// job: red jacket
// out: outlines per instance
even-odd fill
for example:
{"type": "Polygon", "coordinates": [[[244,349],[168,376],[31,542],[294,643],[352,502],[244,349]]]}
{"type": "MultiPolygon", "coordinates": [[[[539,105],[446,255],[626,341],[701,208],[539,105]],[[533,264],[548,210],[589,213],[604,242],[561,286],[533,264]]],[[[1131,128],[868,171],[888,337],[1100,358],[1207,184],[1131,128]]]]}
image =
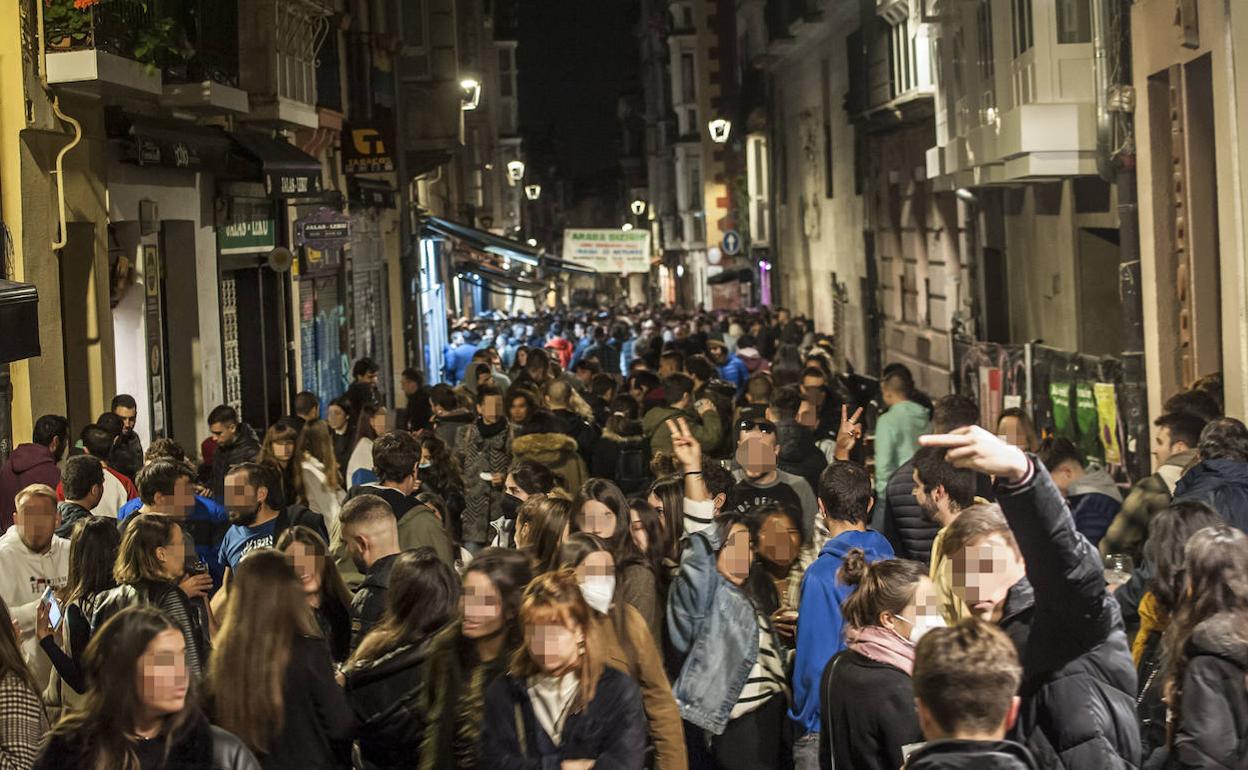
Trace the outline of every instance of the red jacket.
{"type": "Polygon", "coordinates": [[[569,365],[574,352],[574,348],[573,344],[563,337],[556,337],[549,340],[544,347],[558,356],[558,362],[565,371],[569,365]]]}
{"type": "MultiPolygon", "coordinates": [[[[106,466],[105,470],[110,473],[121,482],[126,491],[128,501],[139,497],[139,493],[136,486],[130,478],[110,466],[106,466]]],[[[59,500],[65,501],[63,485],[58,481],[55,489],[59,500]]]]}
{"type": "Polygon", "coordinates": [[[12,525],[16,506],[15,498],[18,493],[29,485],[39,483],[55,488],[60,484],[60,471],[56,461],[48,447],[37,444],[29,443],[18,446],[0,469],[0,532],[12,525]]]}

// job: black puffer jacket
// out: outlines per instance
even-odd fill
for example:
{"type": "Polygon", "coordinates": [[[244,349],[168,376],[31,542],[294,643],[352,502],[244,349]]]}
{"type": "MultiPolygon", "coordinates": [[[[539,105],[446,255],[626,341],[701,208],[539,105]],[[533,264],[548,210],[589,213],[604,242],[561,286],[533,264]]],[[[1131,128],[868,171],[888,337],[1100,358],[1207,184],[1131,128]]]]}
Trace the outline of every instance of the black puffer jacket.
{"type": "Polygon", "coordinates": [[[1036,770],[1038,766],[1027,748],[1011,741],[985,741],[948,739],[929,742],[914,752],[904,766],[904,770],[1036,770]]]}
{"type": "Polygon", "coordinates": [[[881,530],[890,541],[898,558],[904,558],[929,564],[933,542],[940,528],[938,523],[925,517],[917,500],[913,494],[914,484],[913,477],[914,463],[913,458],[904,463],[890,478],[886,490],[885,499],[876,503],[883,506],[881,530]]]}
{"type": "Polygon", "coordinates": [[[1168,768],[1243,768],[1248,767],[1248,656],[1248,616],[1224,613],[1212,617],[1197,625],[1187,646],[1188,664],[1183,673],[1173,749],[1168,768]]]}
{"type": "Polygon", "coordinates": [[[819,478],[827,463],[827,459],[815,442],[813,431],[791,419],[783,420],[776,422],[776,436],[779,449],[778,466],[781,470],[801,477],[806,480],[813,491],[819,488],[819,478]]]}
{"type": "Polygon", "coordinates": [[[428,647],[427,643],[400,646],[374,661],[364,661],[346,671],[345,689],[357,722],[361,757],[365,770],[386,770],[416,767],[419,763],[420,749],[428,719],[421,706],[424,681],[422,671],[428,647]]]}
{"type": "MultiPolygon", "coordinates": [[[[1083,770],[1087,768],[1135,768],[1140,764],[1141,744],[1136,709],[1137,679],[1117,604],[1106,590],[1101,559],[1096,549],[1077,532],[1066,502],[1039,461],[1032,458],[1032,471],[1022,485],[998,487],[998,500],[1025,560],[1027,577],[1034,591],[1034,610],[1018,615],[1028,623],[1026,642],[1020,654],[1023,667],[1022,706],[1014,733],[1028,746],[1042,769],[1083,770]]],[[[1020,629],[1005,629],[1017,642],[1020,629]]]]}

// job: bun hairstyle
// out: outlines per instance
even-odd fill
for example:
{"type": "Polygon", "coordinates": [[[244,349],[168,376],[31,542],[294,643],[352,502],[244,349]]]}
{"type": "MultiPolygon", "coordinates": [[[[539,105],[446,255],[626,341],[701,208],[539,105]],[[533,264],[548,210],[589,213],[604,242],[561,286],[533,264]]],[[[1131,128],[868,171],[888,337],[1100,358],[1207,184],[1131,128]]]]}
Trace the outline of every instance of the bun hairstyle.
{"type": "Polygon", "coordinates": [[[900,615],[913,598],[920,580],[927,575],[927,569],[920,563],[911,560],[897,559],[882,560],[869,565],[864,550],[855,548],[848,552],[838,573],[838,577],[846,584],[857,587],[844,604],[842,609],[844,617],[850,625],[860,628],[879,624],[879,616],[885,612],[895,615],[900,615]]]}

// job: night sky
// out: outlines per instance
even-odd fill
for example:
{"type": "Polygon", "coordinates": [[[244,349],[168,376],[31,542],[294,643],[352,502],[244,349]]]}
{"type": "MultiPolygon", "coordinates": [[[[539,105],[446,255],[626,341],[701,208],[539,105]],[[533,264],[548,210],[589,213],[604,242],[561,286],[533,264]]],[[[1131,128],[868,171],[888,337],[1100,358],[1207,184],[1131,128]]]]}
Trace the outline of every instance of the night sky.
{"type": "Polygon", "coordinates": [[[518,56],[521,127],[526,139],[553,130],[555,151],[566,178],[582,177],[617,166],[619,141],[616,111],[620,93],[637,88],[637,42],[633,35],[636,0],[520,0],[520,27],[518,56]]]}

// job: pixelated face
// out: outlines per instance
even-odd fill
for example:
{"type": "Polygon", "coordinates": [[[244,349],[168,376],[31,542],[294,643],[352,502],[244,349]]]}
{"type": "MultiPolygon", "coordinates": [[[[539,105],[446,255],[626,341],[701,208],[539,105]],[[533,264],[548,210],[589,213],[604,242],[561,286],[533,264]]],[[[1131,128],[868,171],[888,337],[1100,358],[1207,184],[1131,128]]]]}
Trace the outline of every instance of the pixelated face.
{"type": "Polygon", "coordinates": [[[1000,438],[1012,446],[1027,450],[1027,438],[1024,430],[1022,421],[1016,417],[1008,416],[1001,419],[998,424],[998,434],[1000,438]]]}
{"type": "Polygon", "coordinates": [[[387,431],[388,411],[383,408],[379,408],[374,416],[370,420],[370,424],[375,433],[379,436],[384,435],[387,431]]]}
{"type": "Polygon", "coordinates": [[[165,573],[173,579],[181,578],[185,572],[185,564],[186,558],[185,541],[180,527],[175,526],[171,528],[169,541],[166,545],[157,547],[155,554],[157,560],[161,563],[165,573]]]}
{"type": "Polygon", "coordinates": [[[773,564],[784,567],[791,565],[798,556],[801,548],[801,533],[792,523],[788,516],[780,513],[773,513],[764,520],[759,528],[757,549],[760,556],[773,564]]]}
{"type": "Polygon", "coordinates": [[[137,409],[128,408],[123,406],[118,406],[113,411],[114,414],[121,418],[124,432],[129,433],[133,431],[137,420],[137,409]]]}
{"type": "Polygon", "coordinates": [[[478,406],[478,410],[485,423],[493,425],[497,423],[503,416],[503,399],[501,395],[494,394],[487,396],[481,400],[478,406]]]}
{"type": "Polygon", "coordinates": [[[236,423],[213,423],[208,426],[215,442],[220,445],[229,443],[237,435],[238,427],[236,423]]]}
{"type": "Polygon", "coordinates": [[[584,642],[584,633],[579,629],[570,629],[558,622],[543,622],[526,626],[526,645],[531,657],[543,671],[549,674],[561,673],[569,669],[580,658],[580,649],[584,642]]]}
{"type": "Polygon", "coordinates": [[[293,439],[283,439],[275,441],[271,444],[271,449],[274,456],[277,460],[283,463],[289,462],[292,457],[294,452],[295,442],[293,439]]]}
{"type": "Polygon", "coordinates": [[[55,505],[50,499],[42,495],[31,495],[25,497],[15,511],[14,523],[17,528],[19,537],[28,549],[36,553],[44,553],[50,548],[55,530],[59,523],[59,516],[55,505]]]}
{"type": "Polygon", "coordinates": [[[582,531],[592,534],[609,541],[615,534],[617,525],[617,517],[614,511],[603,503],[594,500],[590,500],[585,502],[576,517],[578,527],[582,531]]]}
{"type": "Polygon", "coordinates": [[[168,628],[155,635],[136,663],[136,690],[145,709],[162,717],[180,712],[184,707],[189,684],[184,636],[179,630],[168,628]]]}
{"type": "Polygon", "coordinates": [[[816,377],[808,376],[802,378],[801,385],[803,396],[817,407],[821,406],[826,398],[827,394],[825,380],[821,377],[816,377]]]}
{"type": "Polygon", "coordinates": [[[522,423],[528,420],[529,414],[528,401],[522,397],[513,398],[509,407],[509,418],[512,423],[522,423]]]}
{"type": "Polygon", "coordinates": [[[330,428],[336,431],[342,430],[345,426],[347,422],[347,413],[340,405],[332,404],[327,409],[326,416],[326,420],[330,428]]]}
{"type": "Polygon", "coordinates": [[[178,477],[174,487],[171,515],[181,519],[189,518],[193,513],[196,503],[194,485],[190,477],[178,477]]]}
{"type": "Polygon", "coordinates": [[[717,557],[717,567],[720,574],[732,584],[738,586],[742,585],[748,576],[753,558],[753,550],[748,528],[743,524],[736,524],[730,530],[724,544],[717,557]]]}
{"type": "Polygon", "coordinates": [[[754,430],[750,430],[741,432],[736,457],[738,462],[748,477],[755,478],[768,474],[776,469],[778,453],[775,434],[754,430]]]}
{"type": "Polygon", "coordinates": [[[992,622],[997,620],[1009,589],[1017,580],[1017,574],[1014,568],[1019,564],[1019,555],[1000,533],[973,539],[966,547],[951,555],[952,569],[952,585],[955,595],[962,599],[976,616],[983,620],[992,622]]]}
{"type": "Polygon", "coordinates": [[[637,548],[643,553],[647,553],[649,546],[649,537],[644,525],[638,512],[634,509],[630,509],[630,517],[629,528],[630,534],[637,548]]]}
{"type": "Polygon", "coordinates": [[[321,587],[321,576],[325,557],[317,555],[311,547],[304,543],[297,541],[292,541],[286,548],[284,552],[288,562],[292,567],[299,578],[306,594],[311,595],[319,594],[321,587]]]}
{"type": "Polygon", "coordinates": [[[575,570],[578,581],[583,583],[587,577],[615,577],[614,559],[610,553],[605,551],[597,551],[589,554],[575,570]]]}
{"type": "Polygon", "coordinates": [[[497,633],[505,623],[501,596],[491,580],[484,574],[478,571],[470,571],[464,578],[464,590],[462,600],[462,633],[465,638],[476,639],[487,637],[497,633]]]}
{"type": "Polygon", "coordinates": [[[932,628],[943,627],[945,623],[941,615],[940,600],[934,585],[926,576],[920,578],[913,596],[901,613],[890,617],[889,613],[882,614],[882,619],[889,619],[895,632],[904,638],[915,644],[932,628]]]}
{"type": "Polygon", "coordinates": [[[226,475],[224,489],[224,503],[231,523],[247,526],[257,518],[260,508],[259,496],[257,488],[249,483],[247,474],[243,472],[226,475]]]}

